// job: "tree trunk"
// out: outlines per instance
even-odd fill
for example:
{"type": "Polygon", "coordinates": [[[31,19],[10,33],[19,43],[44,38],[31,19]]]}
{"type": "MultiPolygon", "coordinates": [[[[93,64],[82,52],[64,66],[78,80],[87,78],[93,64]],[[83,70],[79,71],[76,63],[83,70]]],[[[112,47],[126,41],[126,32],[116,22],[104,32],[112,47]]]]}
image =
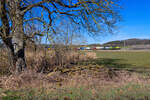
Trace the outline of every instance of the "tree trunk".
{"type": "Polygon", "coordinates": [[[20,0],[9,0],[9,9],[11,9],[10,13],[12,22],[12,28],[11,32],[12,36],[11,39],[12,37],[12,43],[13,47],[12,48],[10,47],[11,50],[9,51],[13,52],[10,54],[12,54],[13,64],[16,68],[16,71],[17,73],[22,71],[26,68],[25,55],[25,41],[24,34],[23,23],[23,19],[24,15],[21,13],[20,8],[20,0]]]}
{"type": "Polygon", "coordinates": [[[16,70],[16,72],[20,72],[24,69],[26,68],[25,57],[25,44],[24,37],[23,20],[23,16],[24,16],[20,9],[21,8],[20,5],[21,0],[0,0],[0,15],[1,13],[0,17],[2,21],[3,29],[3,35],[1,35],[2,38],[4,42],[9,49],[10,54],[13,66],[15,66],[16,70]],[[10,14],[9,18],[8,18],[7,13],[7,9],[9,10],[9,16],[10,14]],[[11,24],[9,24],[9,19],[10,17],[11,21],[11,24]],[[7,6],[8,8],[6,8],[6,4],[7,6]],[[11,25],[11,29],[10,27],[11,25]]]}
{"type": "Polygon", "coordinates": [[[12,35],[13,33],[12,40],[13,48],[10,48],[12,53],[10,54],[12,54],[13,62],[16,68],[16,71],[17,73],[22,71],[26,68],[25,55],[25,42],[24,38],[23,23],[23,18],[21,15],[20,17],[16,17],[13,21],[13,28],[11,29],[13,29],[12,33],[13,31],[12,35]]]}
{"type": "Polygon", "coordinates": [[[12,38],[5,39],[4,43],[5,43],[8,49],[9,55],[10,59],[9,59],[11,63],[11,67],[15,67],[17,73],[18,73],[24,70],[25,69],[26,69],[25,54],[25,50],[24,52],[25,48],[25,43],[23,39],[23,35],[19,35],[21,34],[19,30],[22,28],[20,27],[19,25],[17,29],[16,27],[14,33],[11,34],[14,34],[12,38]],[[18,37],[19,36],[21,37],[18,37]]]}

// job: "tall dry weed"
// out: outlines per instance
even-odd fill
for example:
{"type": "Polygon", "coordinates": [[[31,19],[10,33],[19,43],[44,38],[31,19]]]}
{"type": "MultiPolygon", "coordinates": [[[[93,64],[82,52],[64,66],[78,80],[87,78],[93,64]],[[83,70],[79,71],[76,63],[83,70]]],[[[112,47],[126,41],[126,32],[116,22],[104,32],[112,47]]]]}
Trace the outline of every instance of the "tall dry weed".
{"type": "Polygon", "coordinates": [[[150,79],[142,77],[138,74],[137,73],[133,73],[126,71],[120,71],[116,72],[117,76],[112,77],[114,78],[110,78],[108,73],[108,69],[103,69],[103,68],[99,70],[101,71],[97,71],[89,70],[87,69],[75,72],[76,73],[69,74],[58,72],[52,72],[48,74],[38,73],[32,70],[33,71],[29,70],[24,72],[18,75],[14,74],[13,75],[0,77],[0,87],[6,89],[11,89],[30,88],[47,88],[50,90],[54,90],[60,88],[77,88],[84,87],[88,89],[95,89],[93,90],[99,89],[117,87],[123,86],[130,83],[147,84],[149,84],[150,83],[150,79]]]}
{"type": "Polygon", "coordinates": [[[28,67],[31,69],[37,70],[39,72],[46,72],[44,71],[48,72],[53,70],[57,68],[71,67],[72,65],[76,65],[79,62],[85,61],[91,59],[95,59],[96,57],[96,53],[92,52],[83,53],[72,51],[63,51],[59,50],[55,51],[56,50],[50,50],[52,51],[48,51],[44,52],[46,51],[32,52],[30,51],[26,52],[26,59],[28,67]]]}

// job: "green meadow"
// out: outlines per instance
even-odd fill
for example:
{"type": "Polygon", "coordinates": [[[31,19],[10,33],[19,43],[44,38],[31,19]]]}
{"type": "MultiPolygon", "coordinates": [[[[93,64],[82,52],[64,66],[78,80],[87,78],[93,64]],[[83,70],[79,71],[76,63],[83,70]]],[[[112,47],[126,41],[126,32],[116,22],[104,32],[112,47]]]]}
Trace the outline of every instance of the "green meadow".
{"type": "Polygon", "coordinates": [[[143,71],[149,71],[150,67],[150,52],[148,51],[96,51],[97,57],[97,59],[95,61],[96,64],[103,65],[107,67],[119,69],[126,69],[140,71],[140,70],[143,71]]]}

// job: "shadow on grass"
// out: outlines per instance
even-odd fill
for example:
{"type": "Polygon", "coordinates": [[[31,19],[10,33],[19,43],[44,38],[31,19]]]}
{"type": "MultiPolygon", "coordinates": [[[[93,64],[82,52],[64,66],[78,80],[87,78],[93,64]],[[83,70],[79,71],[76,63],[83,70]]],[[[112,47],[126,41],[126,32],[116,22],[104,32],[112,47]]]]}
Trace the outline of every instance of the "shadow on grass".
{"type": "Polygon", "coordinates": [[[115,70],[125,70],[133,72],[137,72],[141,73],[146,72],[150,72],[150,69],[140,66],[138,66],[126,63],[126,60],[122,59],[118,59],[104,58],[97,58],[97,59],[85,61],[86,62],[81,62],[78,64],[83,65],[90,65],[88,64],[95,65],[104,66],[104,67],[115,70]]]}
{"type": "Polygon", "coordinates": [[[112,68],[121,69],[128,68],[132,66],[131,64],[120,63],[120,61],[126,61],[122,59],[117,59],[103,58],[99,58],[94,60],[90,60],[88,61],[93,63],[91,64],[103,65],[108,68],[112,68]]]}

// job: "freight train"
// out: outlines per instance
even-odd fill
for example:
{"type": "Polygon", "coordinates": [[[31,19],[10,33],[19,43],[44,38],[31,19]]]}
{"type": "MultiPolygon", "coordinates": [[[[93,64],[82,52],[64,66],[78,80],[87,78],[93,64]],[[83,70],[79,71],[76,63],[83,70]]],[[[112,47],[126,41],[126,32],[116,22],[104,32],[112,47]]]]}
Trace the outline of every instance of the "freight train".
{"type": "Polygon", "coordinates": [[[122,48],[118,46],[112,47],[106,46],[102,47],[98,46],[100,47],[96,46],[98,47],[79,47],[75,49],[78,50],[120,50],[122,48]]]}

